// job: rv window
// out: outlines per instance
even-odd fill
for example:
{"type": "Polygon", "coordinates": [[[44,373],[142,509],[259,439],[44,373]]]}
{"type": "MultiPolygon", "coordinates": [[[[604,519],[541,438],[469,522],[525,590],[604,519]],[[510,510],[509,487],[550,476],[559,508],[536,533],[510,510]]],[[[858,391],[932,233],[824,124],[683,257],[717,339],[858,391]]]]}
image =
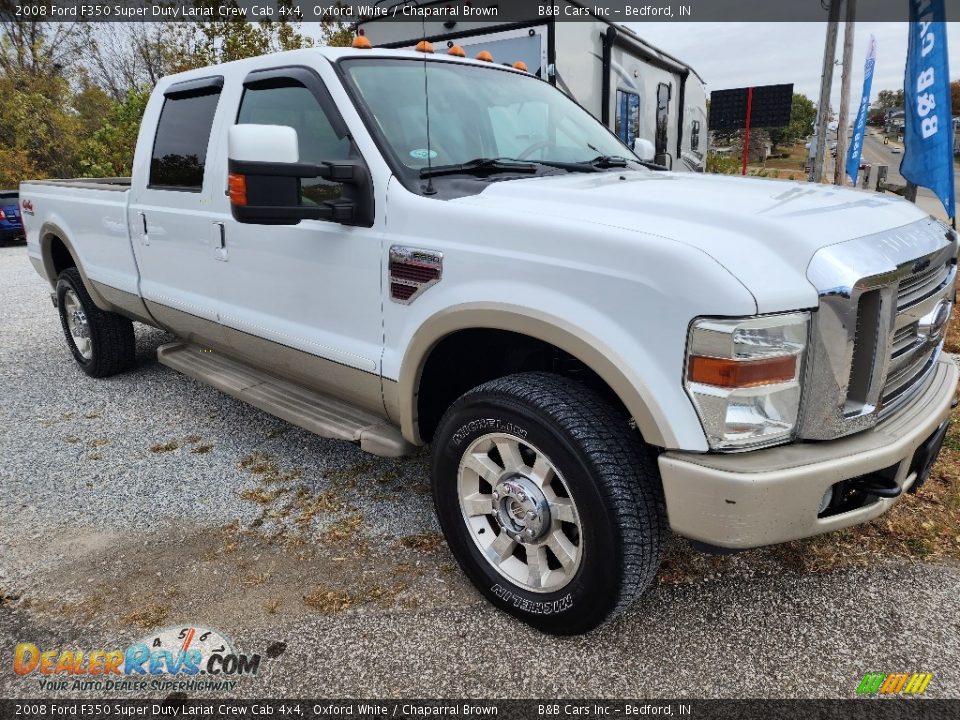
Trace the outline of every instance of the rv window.
{"type": "Polygon", "coordinates": [[[663,155],[668,152],[668,141],[670,86],[667,84],[659,83],[657,93],[657,105],[655,147],[657,156],[663,155]]]}
{"type": "Polygon", "coordinates": [[[639,136],[640,116],[640,98],[638,94],[617,89],[617,111],[615,121],[615,132],[628,147],[633,147],[634,140],[639,136]]]}
{"type": "Polygon", "coordinates": [[[700,137],[700,121],[692,121],[691,132],[691,150],[695,151],[695,152],[699,151],[700,137]]]}

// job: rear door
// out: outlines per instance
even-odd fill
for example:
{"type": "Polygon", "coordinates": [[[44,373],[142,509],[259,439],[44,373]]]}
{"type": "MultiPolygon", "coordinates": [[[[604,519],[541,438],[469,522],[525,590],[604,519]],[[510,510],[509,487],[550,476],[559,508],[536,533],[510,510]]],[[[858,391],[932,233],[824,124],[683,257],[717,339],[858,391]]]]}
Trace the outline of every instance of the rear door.
{"type": "Polygon", "coordinates": [[[175,83],[165,91],[160,108],[151,107],[143,126],[157,129],[152,137],[140,137],[128,215],[131,237],[140,273],[140,292],[154,317],[184,339],[215,345],[223,342],[219,327],[219,304],[216,273],[219,266],[210,249],[210,230],[213,220],[211,196],[224,193],[224,179],[206,171],[207,151],[220,124],[216,121],[223,82],[222,75],[175,83]]]}

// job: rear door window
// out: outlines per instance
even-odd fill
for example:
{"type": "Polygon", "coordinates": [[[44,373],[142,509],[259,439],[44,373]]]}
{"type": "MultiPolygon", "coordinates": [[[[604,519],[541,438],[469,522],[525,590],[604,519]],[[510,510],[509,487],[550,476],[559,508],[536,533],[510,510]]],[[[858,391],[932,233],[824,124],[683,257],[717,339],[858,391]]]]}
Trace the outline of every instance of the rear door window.
{"type": "Polygon", "coordinates": [[[166,96],[159,120],[152,153],[149,181],[150,188],[198,192],[202,189],[207,151],[214,117],[220,95],[219,88],[208,88],[191,94],[166,96]]]}

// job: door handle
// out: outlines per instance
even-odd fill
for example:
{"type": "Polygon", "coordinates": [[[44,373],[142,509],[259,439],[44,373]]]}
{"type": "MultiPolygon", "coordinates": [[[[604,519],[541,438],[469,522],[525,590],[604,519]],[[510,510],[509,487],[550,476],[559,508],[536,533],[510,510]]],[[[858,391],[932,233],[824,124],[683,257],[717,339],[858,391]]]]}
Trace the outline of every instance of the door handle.
{"type": "Polygon", "coordinates": [[[138,211],[142,226],[142,241],[144,245],[149,245],[149,241],[147,219],[145,213],[142,211],[138,211]]]}
{"type": "Polygon", "coordinates": [[[211,230],[210,244],[214,252],[214,259],[226,262],[228,254],[226,246],[226,231],[224,222],[213,222],[211,230]]]}

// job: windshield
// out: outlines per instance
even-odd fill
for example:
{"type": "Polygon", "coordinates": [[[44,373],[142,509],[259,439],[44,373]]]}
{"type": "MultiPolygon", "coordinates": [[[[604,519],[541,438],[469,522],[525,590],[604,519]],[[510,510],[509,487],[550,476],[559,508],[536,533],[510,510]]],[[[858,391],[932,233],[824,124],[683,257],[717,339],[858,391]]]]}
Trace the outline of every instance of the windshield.
{"type": "Polygon", "coordinates": [[[584,163],[605,155],[637,160],[631,151],[586,111],[550,85],[531,76],[454,62],[373,58],[348,60],[342,64],[367,114],[396,161],[413,173],[428,166],[428,153],[431,166],[458,165],[485,157],[535,162],[584,163]],[[430,139],[428,151],[425,93],[425,64],[429,95],[430,139]]]}

